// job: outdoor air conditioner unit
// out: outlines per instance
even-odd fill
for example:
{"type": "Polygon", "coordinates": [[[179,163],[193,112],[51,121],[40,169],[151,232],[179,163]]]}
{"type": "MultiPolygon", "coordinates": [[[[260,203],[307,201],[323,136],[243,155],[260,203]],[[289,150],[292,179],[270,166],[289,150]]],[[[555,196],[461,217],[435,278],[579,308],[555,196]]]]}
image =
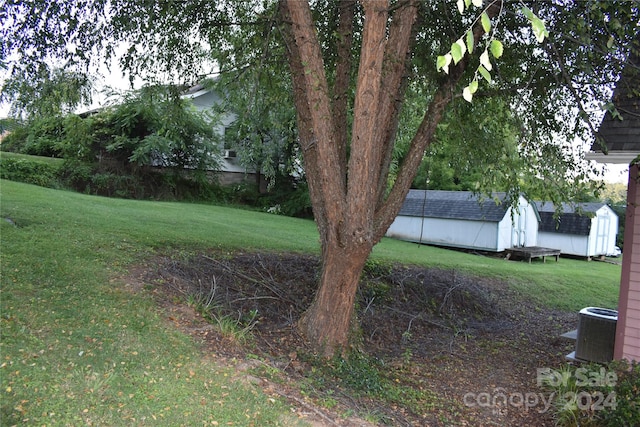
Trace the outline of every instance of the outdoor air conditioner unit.
{"type": "Polygon", "coordinates": [[[575,358],[587,361],[604,363],[613,360],[614,345],[618,312],[613,310],[595,307],[588,307],[580,310],[579,314],[576,343],[575,358]]]}
{"type": "Polygon", "coordinates": [[[229,159],[236,158],[237,157],[236,152],[235,150],[225,150],[224,153],[224,157],[225,159],[229,159]]]}

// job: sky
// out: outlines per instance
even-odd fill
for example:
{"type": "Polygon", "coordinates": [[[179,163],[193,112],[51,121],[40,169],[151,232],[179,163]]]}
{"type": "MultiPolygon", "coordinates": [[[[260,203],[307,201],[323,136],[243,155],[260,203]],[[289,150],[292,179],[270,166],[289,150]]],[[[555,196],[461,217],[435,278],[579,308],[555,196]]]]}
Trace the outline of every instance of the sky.
{"type": "Polygon", "coordinates": [[[606,165],[607,169],[604,180],[607,182],[616,183],[622,183],[626,184],[628,181],[628,171],[629,167],[625,164],[617,164],[607,163],[606,165]]]}

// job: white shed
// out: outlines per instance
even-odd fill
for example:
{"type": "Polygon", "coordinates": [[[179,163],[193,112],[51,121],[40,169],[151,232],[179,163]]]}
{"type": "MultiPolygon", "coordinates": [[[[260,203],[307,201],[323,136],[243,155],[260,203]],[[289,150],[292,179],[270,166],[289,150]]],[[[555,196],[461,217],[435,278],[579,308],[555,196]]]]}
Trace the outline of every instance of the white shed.
{"type": "Polygon", "coordinates": [[[500,252],[513,247],[537,246],[538,220],[536,208],[520,195],[518,206],[514,208],[505,200],[505,193],[495,193],[492,198],[482,197],[469,192],[459,191],[410,190],[398,215],[388,230],[386,235],[397,239],[435,245],[500,252]]]}
{"type": "Polygon", "coordinates": [[[546,246],[560,249],[562,254],[580,256],[589,258],[613,253],[616,245],[616,238],[618,230],[618,215],[604,203],[578,203],[574,205],[562,204],[559,217],[554,218],[555,206],[552,202],[535,202],[541,219],[538,235],[538,241],[541,246],[546,246]]]}

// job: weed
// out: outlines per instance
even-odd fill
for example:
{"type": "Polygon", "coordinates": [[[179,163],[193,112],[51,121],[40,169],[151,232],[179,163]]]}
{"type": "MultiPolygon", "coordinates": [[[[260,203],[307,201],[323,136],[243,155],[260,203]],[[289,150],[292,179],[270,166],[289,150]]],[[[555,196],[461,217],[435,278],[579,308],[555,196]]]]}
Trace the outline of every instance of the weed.
{"type": "Polygon", "coordinates": [[[363,271],[363,273],[373,278],[380,277],[384,277],[389,275],[393,267],[391,263],[374,258],[369,258],[366,262],[363,271]]]}
{"type": "Polygon", "coordinates": [[[557,425],[562,427],[595,426],[633,426],[640,425],[640,366],[636,363],[630,364],[624,361],[616,361],[606,365],[591,364],[577,368],[568,364],[553,373],[553,377],[548,381],[544,381],[543,385],[550,391],[553,399],[553,407],[557,425]]]}
{"type": "MultiPolygon", "coordinates": [[[[436,395],[427,389],[418,389],[411,386],[411,382],[400,379],[402,372],[391,370],[381,360],[357,352],[349,353],[348,358],[336,357],[328,362],[321,360],[316,360],[311,357],[307,361],[313,365],[305,387],[308,394],[317,396],[321,401],[325,401],[333,396],[331,392],[332,388],[337,386],[351,396],[365,396],[379,399],[390,405],[403,407],[417,414],[423,414],[435,408],[440,402],[436,395]]],[[[385,423],[385,418],[382,414],[374,413],[359,414],[363,417],[371,416],[378,422],[385,423]]]]}
{"type": "Polygon", "coordinates": [[[238,317],[234,317],[214,311],[207,311],[204,317],[214,324],[222,335],[233,339],[240,344],[246,344],[252,340],[252,330],[258,322],[258,314],[257,310],[252,310],[247,314],[240,313],[238,317]]]}
{"type": "Polygon", "coordinates": [[[406,347],[402,354],[403,363],[408,364],[410,363],[413,356],[413,353],[410,347],[406,347]]]}
{"type": "Polygon", "coordinates": [[[389,424],[389,418],[383,414],[377,411],[370,411],[361,415],[363,419],[371,423],[376,425],[383,424],[389,424]]]}
{"type": "Polygon", "coordinates": [[[216,283],[214,278],[211,282],[210,290],[206,293],[201,291],[195,294],[188,294],[185,299],[185,304],[193,309],[197,312],[206,320],[215,326],[221,334],[236,341],[241,344],[245,344],[250,341],[252,330],[258,322],[258,311],[254,309],[246,313],[240,312],[236,318],[232,316],[224,313],[220,305],[215,302],[216,298],[216,283]]]}
{"type": "Polygon", "coordinates": [[[279,369],[269,364],[265,363],[261,363],[250,370],[252,373],[257,376],[268,380],[275,383],[284,383],[286,379],[283,379],[282,371],[279,369]]]}

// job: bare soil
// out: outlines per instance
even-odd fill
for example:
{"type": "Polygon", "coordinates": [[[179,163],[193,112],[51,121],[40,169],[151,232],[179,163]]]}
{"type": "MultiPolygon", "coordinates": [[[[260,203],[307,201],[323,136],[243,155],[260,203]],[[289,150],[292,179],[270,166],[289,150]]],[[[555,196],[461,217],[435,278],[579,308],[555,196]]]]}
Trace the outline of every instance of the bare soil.
{"type": "Polygon", "coordinates": [[[296,329],[296,322],[311,302],[318,282],[319,259],[308,254],[228,253],[215,252],[184,259],[159,257],[153,266],[137,269],[131,278],[153,293],[171,321],[202,343],[204,355],[238,368],[238,378],[261,387],[268,393],[286,397],[299,416],[316,426],[359,426],[382,425],[407,426],[553,426],[552,410],[545,411],[544,399],[550,395],[536,385],[537,368],[557,368],[565,362],[564,356],[574,349],[572,343],[559,336],[577,325],[577,315],[537,306],[499,280],[468,276],[455,271],[400,265],[369,264],[362,278],[357,305],[357,316],[361,329],[356,349],[376,364],[382,376],[405,392],[392,402],[365,388],[355,390],[342,378],[325,376],[322,382],[317,381],[318,360],[296,329]],[[205,308],[219,317],[226,316],[250,332],[251,339],[244,343],[236,336],[222,333],[207,320],[205,308]],[[417,401],[411,397],[413,390],[420,394],[417,401]]]}

